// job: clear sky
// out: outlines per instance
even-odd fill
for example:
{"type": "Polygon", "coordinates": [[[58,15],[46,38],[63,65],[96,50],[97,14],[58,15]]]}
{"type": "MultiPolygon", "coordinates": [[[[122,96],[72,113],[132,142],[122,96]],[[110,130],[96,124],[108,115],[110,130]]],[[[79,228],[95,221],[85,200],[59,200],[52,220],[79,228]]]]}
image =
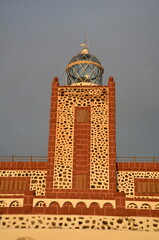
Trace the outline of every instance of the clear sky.
{"type": "MultiPolygon", "coordinates": [[[[54,76],[61,77],[69,60],[81,50],[80,44],[83,42],[84,25],[87,27],[87,41],[90,42],[90,52],[96,56],[101,62],[105,70],[103,78],[103,85],[107,85],[108,76],[114,76],[116,81],[117,97],[117,156],[159,156],[159,39],[159,0],[45,0],[0,0],[0,155],[47,155],[48,130],[50,99],[51,81],[54,76]]],[[[65,79],[60,81],[61,86],[65,84],[65,79]]]]}

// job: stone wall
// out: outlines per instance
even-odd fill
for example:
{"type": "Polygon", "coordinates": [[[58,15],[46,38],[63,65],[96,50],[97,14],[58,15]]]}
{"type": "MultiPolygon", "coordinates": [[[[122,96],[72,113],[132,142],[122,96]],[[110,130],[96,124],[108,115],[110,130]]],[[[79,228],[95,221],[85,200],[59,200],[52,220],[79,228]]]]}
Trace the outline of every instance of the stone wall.
{"type": "Polygon", "coordinates": [[[35,215],[9,215],[5,216],[0,216],[0,229],[27,229],[25,228],[32,229],[78,229],[101,230],[119,230],[148,231],[152,231],[159,232],[159,218],[154,218],[132,217],[117,217],[83,216],[79,216],[75,215],[71,216],[55,215],[47,215],[43,216],[35,215]]]}

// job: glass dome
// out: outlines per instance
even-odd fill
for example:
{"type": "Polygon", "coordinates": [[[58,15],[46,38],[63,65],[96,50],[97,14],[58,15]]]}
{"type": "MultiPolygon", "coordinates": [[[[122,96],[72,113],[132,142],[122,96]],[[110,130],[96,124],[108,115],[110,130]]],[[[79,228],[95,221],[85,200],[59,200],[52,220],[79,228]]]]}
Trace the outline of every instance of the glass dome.
{"type": "Polygon", "coordinates": [[[72,58],[66,68],[67,78],[67,85],[71,85],[76,83],[91,83],[97,85],[102,85],[102,75],[104,71],[104,70],[100,62],[95,56],[90,53],[86,44],[83,44],[83,48],[81,52],[72,58]]]}

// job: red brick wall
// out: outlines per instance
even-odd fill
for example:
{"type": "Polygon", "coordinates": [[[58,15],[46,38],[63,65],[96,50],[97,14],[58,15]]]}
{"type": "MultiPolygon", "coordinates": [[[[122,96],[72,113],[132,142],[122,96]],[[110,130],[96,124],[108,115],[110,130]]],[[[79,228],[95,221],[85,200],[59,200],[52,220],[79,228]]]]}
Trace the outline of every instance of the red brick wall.
{"type": "Polygon", "coordinates": [[[115,95],[115,84],[114,79],[113,77],[109,77],[108,85],[109,89],[109,166],[110,186],[110,190],[115,192],[116,190],[116,112],[115,95]]]}
{"type": "Polygon", "coordinates": [[[136,162],[118,162],[117,164],[116,162],[117,171],[159,171],[159,163],[155,163],[151,162],[153,163],[136,162]]]}
{"type": "Polygon", "coordinates": [[[83,215],[112,216],[129,216],[158,217],[159,215],[159,210],[138,209],[126,209],[122,207],[118,207],[114,210],[111,205],[107,204],[104,205],[101,209],[97,203],[92,203],[88,209],[85,204],[81,203],[77,204],[78,205],[74,208],[70,202],[66,202],[62,207],[59,207],[59,204],[55,202],[52,206],[48,207],[32,207],[32,198],[31,196],[25,199],[27,200],[25,203],[24,207],[1,207],[0,210],[0,214],[56,214],[63,215],[67,214],[74,215],[83,215]]]}
{"type": "Polygon", "coordinates": [[[55,152],[55,148],[56,132],[56,127],[57,111],[57,107],[58,91],[59,84],[58,79],[59,78],[55,77],[52,83],[51,101],[50,112],[50,116],[49,129],[49,133],[48,150],[48,158],[49,162],[52,162],[54,157],[55,152]]]}
{"type": "Polygon", "coordinates": [[[17,170],[46,170],[48,163],[46,162],[15,162],[7,161],[5,162],[0,162],[0,169],[3,170],[14,170],[12,171],[17,170]]]}
{"type": "Polygon", "coordinates": [[[87,188],[90,188],[89,184],[90,178],[90,116],[90,108],[88,107],[77,107],[76,109],[75,107],[75,112],[74,131],[74,145],[73,164],[73,188],[77,188],[77,184],[76,182],[77,178],[76,177],[77,175],[86,176],[86,182],[87,188]],[[82,110],[86,111],[88,119],[85,119],[80,121],[79,122],[77,118],[78,110],[82,110]]]}
{"type": "Polygon", "coordinates": [[[50,114],[49,131],[48,150],[48,159],[47,170],[46,189],[46,194],[48,194],[51,192],[52,192],[53,185],[53,181],[54,163],[55,150],[56,132],[56,128],[57,112],[57,108],[58,90],[59,84],[57,76],[56,78],[55,76],[52,83],[51,98],[50,114]]]}

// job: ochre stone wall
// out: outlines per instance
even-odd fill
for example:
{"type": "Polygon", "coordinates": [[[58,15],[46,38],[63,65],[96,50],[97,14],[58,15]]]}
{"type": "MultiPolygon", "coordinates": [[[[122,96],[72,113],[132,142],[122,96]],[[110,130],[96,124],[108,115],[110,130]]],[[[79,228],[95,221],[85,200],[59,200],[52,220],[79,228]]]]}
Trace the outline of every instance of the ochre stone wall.
{"type": "MultiPolygon", "coordinates": [[[[157,218],[137,217],[120,217],[122,216],[116,217],[83,216],[73,215],[75,216],[70,216],[58,215],[60,216],[50,215],[43,216],[37,215],[8,215],[0,217],[0,229],[17,229],[21,228],[25,229],[35,229],[38,233],[37,229],[58,229],[59,232],[61,228],[62,229],[73,229],[106,230],[120,230],[129,231],[127,230],[140,231],[152,231],[159,232],[159,222],[157,218]]],[[[95,236],[97,237],[92,239],[99,239],[98,235],[95,236]]],[[[101,239],[105,239],[104,235],[101,239]]],[[[124,231],[122,234],[125,236],[124,231]]],[[[49,234],[55,234],[54,232],[49,234]]],[[[77,231],[76,234],[80,234],[77,231]]],[[[75,238],[78,236],[74,236],[74,240],[75,238]]],[[[113,237],[109,239],[114,239],[113,237]]],[[[67,233],[65,232],[64,236],[67,233]]],[[[127,236],[128,232],[126,232],[127,236]]],[[[88,238],[83,238],[86,239],[88,238]]]]}

